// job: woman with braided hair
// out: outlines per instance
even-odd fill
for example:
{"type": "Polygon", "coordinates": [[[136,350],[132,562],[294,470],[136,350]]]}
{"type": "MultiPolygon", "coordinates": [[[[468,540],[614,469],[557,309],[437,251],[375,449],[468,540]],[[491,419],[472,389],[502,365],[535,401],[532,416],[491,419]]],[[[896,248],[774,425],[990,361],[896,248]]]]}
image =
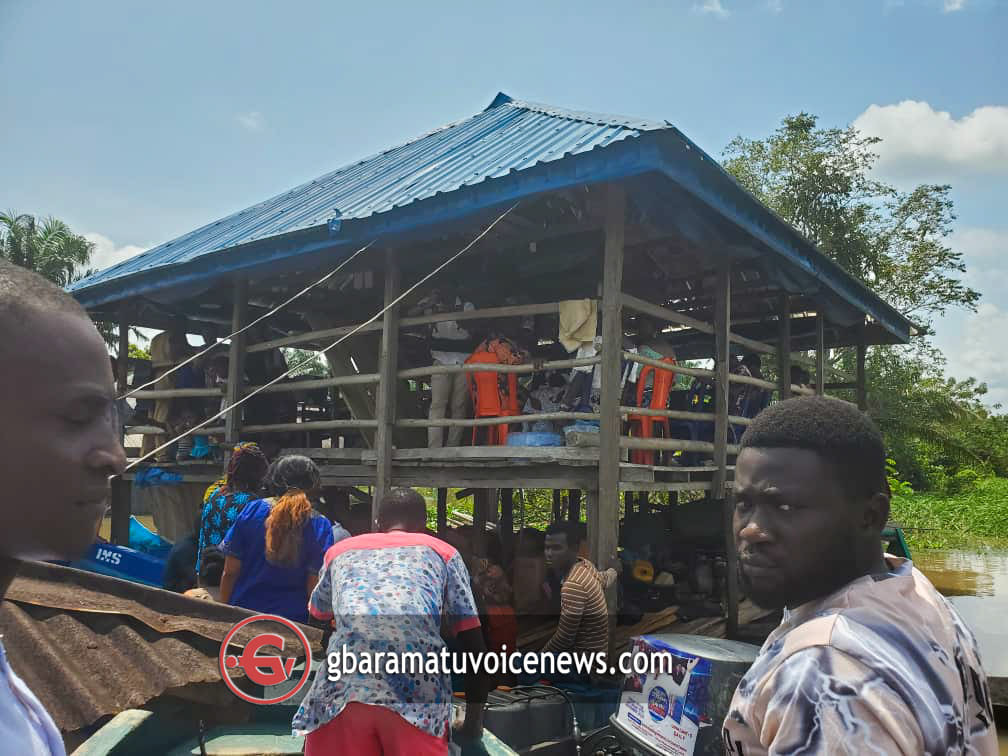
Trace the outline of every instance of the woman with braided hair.
{"type": "Polygon", "coordinates": [[[269,462],[256,443],[241,443],[235,446],[227,467],[226,477],[212,484],[205,492],[199,532],[196,571],[200,570],[201,555],[207,547],[219,545],[239,515],[248,503],[260,497],[269,462]]]}
{"type": "Polygon", "coordinates": [[[321,490],[320,474],[315,464],[308,457],[293,455],[278,459],[268,469],[264,483],[271,497],[250,502],[238,517],[220,545],[226,557],[220,590],[221,601],[262,613],[274,614],[302,622],[308,622],[307,603],[318,577],[325,552],[333,543],[332,523],[313,509],[312,500],[321,490]]]}

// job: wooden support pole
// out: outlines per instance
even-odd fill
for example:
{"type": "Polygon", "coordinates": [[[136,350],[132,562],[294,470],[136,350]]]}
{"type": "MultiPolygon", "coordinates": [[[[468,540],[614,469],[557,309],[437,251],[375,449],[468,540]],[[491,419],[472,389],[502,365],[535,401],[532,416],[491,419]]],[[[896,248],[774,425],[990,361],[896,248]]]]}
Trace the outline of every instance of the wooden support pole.
{"type": "Polygon", "coordinates": [[[778,304],[779,332],[777,347],[777,371],[779,399],[784,400],[791,396],[791,382],[790,378],[791,368],[790,348],[791,340],[791,324],[789,296],[784,293],[779,296],[778,304]]]}
{"type": "Polygon", "coordinates": [[[598,569],[604,570],[615,565],[617,558],[619,511],[619,476],[621,419],[619,415],[621,364],[623,338],[622,315],[622,290],[626,205],[625,189],[614,184],[607,187],[604,254],[602,277],[602,339],[599,481],[595,506],[589,507],[589,555],[598,569]]]}
{"type": "Polygon", "coordinates": [[[568,491],[568,521],[573,522],[580,522],[582,492],[578,489],[572,489],[568,491]]]}
{"type": "Polygon", "coordinates": [[[628,519],[634,515],[634,504],[636,497],[635,492],[627,491],[624,494],[624,517],[628,519]]]}
{"type": "Polygon", "coordinates": [[[817,394],[822,395],[825,393],[825,316],[820,311],[816,317],[816,366],[815,389],[817,394]]]}
{"type": "MultiPolygon", "coordinates": [[[[243,395],[244,370],[246,333],[231,338],[229,349],[228,381],[225,394],[228,407],[234,405],[243,395]]],[[[239,331],[247,321],[248,278],[242,275],[235,277],[233,286],[232,333],[239,331]]],[[[242,426],[242,407],[225,414],[225,440],[228,445],[239,443],[242,426]]]]}
{"type": "Polygon", "coordinates": [[[552,489],[552,522],[559,522],[562,518],[563,507],[562,500],[562,493],[561,489],[552,489]]]}
{"type": "MultiPolygon", "coordinates": [[[[737,555],[732,524],[732,509],[726,496],[729,398],[730,383],[729,378],[731,303],[731,272],[729,267],[724,267],[718,271],[715,299],[715,361],[717,374],[715,388],[714,472],[711,489],[711,501],[722,509],[724,526],[726,559],[726,621],[728,638],[736,638],[738,626],[738,572],[737,555]]],[[[790,390],[790,367],[786,364],[785,379],[780,385],[790,390]]],[[[789,337],[784,343],[783,353],[789,358],[789,337]]]]}
{"type": "Polygon", "coordinates": [[[502,555],[505,562],[509,562],[513,551],[514,523],[514,505],[512,488],[501,488],[500,493],[500,517],[498,525],[498,531],[502,548],[502,555]]]}
{"type": "Polygon", "coordinates": [[[856,399],[858,408],[863,412],[867,410],[866,360],[866,353],[867,349],[864,338],[863,331],[857,346],[856,389],[856,399]]]}
{"type": "Polygon", "coordinates": [[[478,557],[486,557],[486,530],[488,499],[488,489],[479,489],[474,492],[473,503],[473,521],[472,544],[473,554],[478,557]]]}
{"type": "Polygon", "coordinates": [[[113,544],[125,546],[129,546],[129,525],[131,510],[131,502],[130,498],[132,482],[124,480],[121,476],[117,476],[111,480],[110,505],[110,539],[113,544]]]}
{"type": "MultiPolygon", "coordinates": [[[[396,415],[398,356],[399,306],[387,308],[384,314],[378,365],[379,379],[376,402],[376,413],[377,427],[375,435],[376,467],[375,491],[372,506],[372,520],[377,520],[377,509],[382,499],[392,486],[392,454],[396,415]]],[[[394,250],[387,248],[385,257],[384,300],[386,308],[399,296],[400,285],[400,269],[394,250]]]]}
{"type": "Polygon", "coordinates": [[[448,488],[437,488],[437,532],[439,536],[443,535],[447,530],[447,506],[448,488]]]}
{"type": "Polygon", "coordinates": [[[118,324],[118,340],[116,382],[117,393],[121,396],[127,392],[128,388],[129,346],[129,324],[127,312],[124,307],[120,312],[118,324]]]}

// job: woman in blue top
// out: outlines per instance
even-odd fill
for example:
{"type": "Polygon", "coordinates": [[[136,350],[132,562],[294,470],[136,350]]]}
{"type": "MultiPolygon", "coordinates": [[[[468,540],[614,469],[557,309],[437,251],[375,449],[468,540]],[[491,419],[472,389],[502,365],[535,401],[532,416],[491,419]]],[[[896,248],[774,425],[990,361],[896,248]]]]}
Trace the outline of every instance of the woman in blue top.
{"type": "Polygon", "coordinates": [[[264,478],[269,463],[256,443],[242,443],[235,446],[228,465],[225,481],[209,488],[204,499],[197,550],[196,574],[201,569],[200,558],[206,547],[219,545],[247,504],[260,497],[264,478]]]}
{"type": "Polygon", "coordinates": [[[258,612],[277,615],[301,622],[308,622],[307,602],[317,581],[325,552],[333,543],[332,522],[313,510],[311,500],[321,489],[320,473],[314,463],[306,457],[294,455],[275,460],[266,474],[265,485],[272,497],[249,502],[219,546],[226,556],[220,589],[220,601],[258,612]]]}

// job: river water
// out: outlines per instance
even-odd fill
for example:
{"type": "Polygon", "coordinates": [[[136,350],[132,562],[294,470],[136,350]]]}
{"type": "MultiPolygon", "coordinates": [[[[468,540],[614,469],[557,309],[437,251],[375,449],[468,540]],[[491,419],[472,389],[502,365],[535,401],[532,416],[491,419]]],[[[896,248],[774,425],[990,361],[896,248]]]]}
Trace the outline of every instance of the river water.
{"type": "MultiPolygon", "coordinates": [[[[963,618],[970,626],[977,638],[985,668],[989,677],[1008,677],[1008,584],[1008,550],[929,550],[913,552],[914,563],[956,607],[963,618]]],[[[1008,731],[1002,726],[999,730],[1001,753],[1008,755],[1008,731]]]]}

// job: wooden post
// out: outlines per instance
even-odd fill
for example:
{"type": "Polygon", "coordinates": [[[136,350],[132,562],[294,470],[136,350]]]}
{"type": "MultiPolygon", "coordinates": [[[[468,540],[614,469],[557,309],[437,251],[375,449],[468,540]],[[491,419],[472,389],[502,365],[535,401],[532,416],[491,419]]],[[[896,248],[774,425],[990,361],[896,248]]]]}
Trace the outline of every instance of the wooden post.
{"type": "Polygon", "coordinates": [[[866,347],[864,335],[862,330],[857,348],[856,384],[857,406],[863,412],[867,410],[866,362],[866,347]]]}
{"type": "Polygon", "coordinates": [[[562,502],[562,493],[560,489],[553,489],[552,494],[552,522],[559,522],[562,518],[563,507],[562,502]]]}
{"type": "Polygon", "coordinates": [[[488,489],[479,489],[474,492],[473,501],[473,530],[472,547],[474,556],[481,557],[486,557],[486,519],[488,493],[488,489]]]}
{"type": "Polygon", "coordinates": [[[129,525],[131,510],[131,483],[123,480],[122,476],[117,476],[111,480],[110,505],[110,539],[113,544],[127,546],[129,545],[129,525]]]}
{"type": "Polygon", "coordinates": [[[437,532],[439,536],[443,535],[447,530],[447,502],[448,488],[437,488],[437,532]]]}
{"type": "Polygon", "coordinates": [[[579,522],[581,513],[581,504],[582,492],[579,490],[568,490],[568,521],[573,522],[579,522]]]}
{"type": "MultiPolygon", "coordinates": [[[[729,377],[731,305],[731,267],[725,266],[718,271],[714,315],[715,337],[715,376],[714,471],[711,492],[711,502],[722,509],[724,526],[726,559],[726,621],[728,638],[736,638],[738,626],[738,573],[737,554],[732,523],[733,514],[729,499],[725,496],[725,486],[727,475],[727,453],[730,382],[729,377]]],[[[789,338],[783,342],[784,348],[778,350],[789,357],[789,338]]],[[[788,385],[790,373],[789,366],[785,374],[788,385]]]]}
{"type": "Polygon", "coordinates": [[[651,508],[649,499],[649,495],[647,491],[642,491],[638,493],[636,512],[646,515],[651,514],[651,508]]]}
{"type": "Polygon", "coordinates": [[[791,323],[789,297],[784,293],[779,296],[778,312],[779,322],[779,334],[777,346],[777,363],[779,400],[785,400],[791,396],[791,362],[790,357],[791,335],[791,323]]]}
{"type": "MultiPolygon", "coordinates": [[[[242,398],[243,389],[246,337],[244,333],[231,338],[229,350],[228,382],[226,388],[226,396],[227,406],[232,406],[242,398]]],[[[240,275],[235,278],[233,286],[232,333],[236,332],[244,326],[247,319],[248,280],[246,276],[240,275]]],[[[229,446],[240,442],[242,408],[238,408],[225,414],[225,441],[229,446]]]]}
{"type": "Polygon", "coordinates": [[[396,416],[398,353],[399,307],[387,307],[400,293],[400,269],[394,250],[387,248],[385,256],[384,301],[386,308],[384,315],[378,365],[379,381],[377,392],[375,417],[377,421],[375,437],[375,447],[377,459],[375,493],[372,503],[372,519],[377,520],[377,509],[382,498],[392,488],[392,466],[393,438],[396,416]]]}
{"type": "Polygon", "coordinates": [[[590,537],[589,548],[591,559],[598,569],[604,570],[615,565],[617,558],[619,511],[619,489],[621,420],[619,416],[621,364],[623,341],[622,314],[622,286],[626,205],[625,189],[619,185],[609,185],[607,192],[606,203],[604,255],[602,277],[602,321],[601,388],[599,481],[597,495],[597,506],[590,507],[588,512],[590,537]]]}
{"type": "Polygon", "coordinates": [[[500,493],[500,516],[498,524],[498,533],[501,541],[503,562],[509,562],[513,547],[514,525],[513,511],[514,507],[512,488],[501,488],[500,493]]]}
{"type": "Polygon", "coordinates": [[[127,392],[128,388],[129,346],[129,324],[126,308],[121,308],[118,326],[117,373],[115,377],[116,381],[117,393],[121,396],[127,392]]]}
{"type": "Polygon", "coordinates": [[[636,492],[630,491],[626,491],[624,494],[624,517],[628,519],[634,514],[634,504],[636,497],[636,492]]]}
{"type": "Polygon", "coordinates": [[[815,390],[818,395],[823,395],[825,392],[825,317],[821,312],[816,315],[816,377],[815,390]]]}

